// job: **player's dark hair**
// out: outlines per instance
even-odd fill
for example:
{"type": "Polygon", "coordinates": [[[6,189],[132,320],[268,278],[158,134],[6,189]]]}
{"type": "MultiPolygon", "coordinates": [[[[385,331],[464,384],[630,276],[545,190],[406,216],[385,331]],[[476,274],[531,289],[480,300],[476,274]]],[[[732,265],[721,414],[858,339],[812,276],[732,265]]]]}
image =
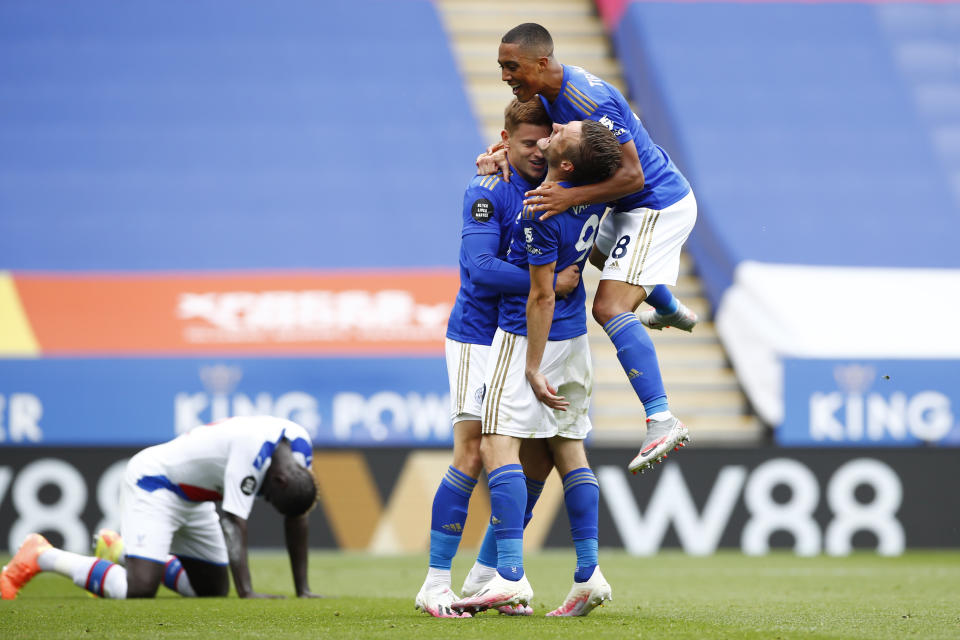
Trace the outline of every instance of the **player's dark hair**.
{"type": "Polygon", "coordinates": [[[309,511],[314,505],[317,499],[317,488],[313,473],[309,470],[294,463],[291,467],[282,499],[278,500],[276,506],[280,512],[289,517],[299,516],[309,511]]]}
{"type": "Polygon", "coordinates": [[[502,38],[501,42],[508,44],[517,44],[524,50],[535,53],[537,57],[549,57],[553,55],[554,49],[553,39],[547,29],[537,23],[523,23],[509,30],[502,38]]]}
{"type": "Polygon", "coordinates": [[[574,169],[570,177],[571,181],[577,183],[592,183],[604,181],[608,178],[620,167],[622,160],[622,153],[621,146],[614,134],[605,126],[593,120],[583,120],[579,146],[569,148],[564,155],[573,164],[574,169]]]}
{"type": "Polygon", "coordinates": [[[504,127],[508,134],[512,134],[520,124],[528,124],[550,128],[552,125],[552,121],[546,111],[539,99],[530,100],[526,102],[520,102],[515,98],[506,106],[504,114],[504,127]]]}

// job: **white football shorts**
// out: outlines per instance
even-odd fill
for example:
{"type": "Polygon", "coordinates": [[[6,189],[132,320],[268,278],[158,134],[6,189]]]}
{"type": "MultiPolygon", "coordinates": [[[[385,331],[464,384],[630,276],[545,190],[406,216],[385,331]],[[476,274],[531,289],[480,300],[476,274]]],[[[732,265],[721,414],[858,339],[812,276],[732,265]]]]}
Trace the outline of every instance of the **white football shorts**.
{"type": "Polygon", "coordinates": [[[596,242],[596,248],[607,256],[601,279],[621,281],[644,287],[648,292],[656,284],[675,285],[678,279],[681,248],[693,229],[697,216],[697,203],[692,191],[678,202],[662,210],[641,208],[630,211],[608,213],[601,223],[596,242]]]}
{"type": "Polygon", "coordinates": [[[121,492],[121,535],[124,541],[125,553],[128,557],[138,557],[161,563],[166,562],[169,554],[195,559],[218,565],[228,565],[227,548],[213,501],[197,502],[186,501],[168,489],[145,490],[137,486],[137,480],[145,475],[154,475],[155,470],[147,457],[142,457],[142,452],[132,458],[127,466],[121,492]]]}
{"type": "Polygon", "coordinates": [[[451,421],[455,425],[459,422],[470,420],[480,420],[481,405],[483,400],[487,360],[490,350],[490,346],[458,342],[447,338],[445,342],[445,352],[450,392],[451,414],[451,421]]]}
{"type": "Polygon", "coordinates": [[[527,337],[505,332],[498,328],[490,348],[489,365],[485,383],[487,389],[482,408],[482,433],[504,435],[520,438],[547,438],[558,436],[573,439],[584,439],[592,428],[588,413],[592,393],[593,371],[587,335],[560,341],[547,341],[541,365],[541,371],[550,383],[570,404],[566,411],[554,411],[538,400],[525,376],[527,337]]]}

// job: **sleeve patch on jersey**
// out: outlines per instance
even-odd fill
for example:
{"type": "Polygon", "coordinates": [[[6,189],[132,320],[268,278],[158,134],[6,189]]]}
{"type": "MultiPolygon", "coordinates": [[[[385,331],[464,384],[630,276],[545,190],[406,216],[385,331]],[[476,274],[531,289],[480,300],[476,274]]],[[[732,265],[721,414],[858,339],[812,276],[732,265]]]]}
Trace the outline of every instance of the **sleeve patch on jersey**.
{"type": "Polygon", "coordinates": [[[531,227],[525,226],[524,229],[524,233],[526,244],[526,250],[528,254],[533,255],[542,255],[543,252],[533,244],[534,240],[533,231],[531,227]]]}
{"type": "Polygon", "coordinates": [[[618,138],[626,132],[626,129],[621,127],[616,127],[615,123],[607,116],[605,115],[600,118],[598,122],[606,127],[618,138]]]}
{"type": "Polygon", "coordinates": [[[482,223],[484,223],[490,220],[494,212],[494,207],[492,202],[485,198],[480,198],[473,203],[472,208],[472,216],[475,221],[482,223]]]}
{"type": "Polygon", "coordinates": [[[251,475],[246,477],[241,481],[240,485],[240,489],[243,494],[248,496],[253,494],[256,487],[256,479],[251,475]]]}

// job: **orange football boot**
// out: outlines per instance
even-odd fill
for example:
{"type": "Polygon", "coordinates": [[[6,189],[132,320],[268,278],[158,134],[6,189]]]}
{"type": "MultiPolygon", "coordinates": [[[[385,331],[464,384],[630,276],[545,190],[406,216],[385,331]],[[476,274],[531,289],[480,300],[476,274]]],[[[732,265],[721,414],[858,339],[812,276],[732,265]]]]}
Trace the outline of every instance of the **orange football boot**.
{"type": "Polygon", "coordinates": [[[53,547],[41,534],[34,533],[28,535],[12,559],[0,572],[0,598],[10,600],[16,597],[20,589],[34,577],[40,570],[37,560],[39,554],[53,547]]]}

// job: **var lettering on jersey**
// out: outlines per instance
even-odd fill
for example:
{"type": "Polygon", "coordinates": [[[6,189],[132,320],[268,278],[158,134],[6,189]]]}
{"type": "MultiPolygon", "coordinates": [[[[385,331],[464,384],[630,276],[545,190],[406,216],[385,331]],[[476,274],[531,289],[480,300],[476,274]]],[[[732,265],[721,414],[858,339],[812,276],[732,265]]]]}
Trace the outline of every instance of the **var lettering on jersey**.
{"type": "MultiPolygon", "coordinates": [[[[538,214],[524,210],[515,222],[507,258],[510,263],[527,268],[531,265],[543,265],[556,262],[555,271],[559,272],[571,265],[577,265],[582,271],[591,251],[606,204],[579,205],[543,221],[538,219],[538,214]]],[[[585,289],[581,280],[576,289],[565,298],[556,301],[549,340],[567,340],[587,333],[585,289]]],[[[526,336],[526,307],[527,295],[504,295],[501,301],[499,325],[504,331],[526,336]]],[[[571,186],[559,182],[562,187],[571,186]]]]}

